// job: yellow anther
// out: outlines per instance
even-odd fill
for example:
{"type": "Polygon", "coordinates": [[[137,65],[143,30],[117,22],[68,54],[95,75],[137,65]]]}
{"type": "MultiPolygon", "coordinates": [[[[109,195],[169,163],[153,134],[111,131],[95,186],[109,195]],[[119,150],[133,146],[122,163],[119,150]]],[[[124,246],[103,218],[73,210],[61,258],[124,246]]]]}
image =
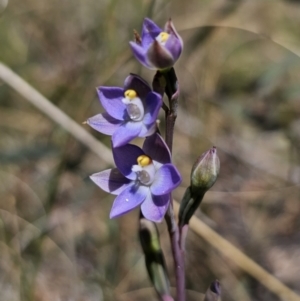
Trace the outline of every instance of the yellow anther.
{"type": "Polygon", "coordinates": [[[124,94],[125,97],[131,99],[135,98],[136,96],[137,98],[137,94],[136,91],[135,91],[131,89],[127,90],[126,90],[124,94]]]}
{"type": "Polygon", "coordinates": [[[170,35],[166,32],[162,32],[159,34],[159,38],[162,43],[166,42],[168,40],[169,36],[170,35]]]}
{"type": "Polygon", "coordinates": [[[150,165],[152,162],[151,158],[145,155],[142,155],[137,158],[137,162],[139,166],[144,167],[150,165]]]}

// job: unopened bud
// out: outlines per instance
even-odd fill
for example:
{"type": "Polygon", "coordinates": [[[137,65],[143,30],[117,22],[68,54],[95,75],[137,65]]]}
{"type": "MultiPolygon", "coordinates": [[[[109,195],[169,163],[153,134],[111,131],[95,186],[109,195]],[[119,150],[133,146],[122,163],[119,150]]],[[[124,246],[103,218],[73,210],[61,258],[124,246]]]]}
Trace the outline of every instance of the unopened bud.
{"type": "Polygon", "coordinates": [[[218,159],[216,147],[212,147],[198,158],[193,167],[191,173],[191,185],[187,188],[183,197],[180,205],[179,216],[179,225],[181,229],[187,224],[199,206],[203,198],[205,193],[212,187],[216,180],[220,169],[219,157],[218,159]]]}
{"type": "Polygon", "coordinates": [[[213,147],[207,151],[200,156],[195,163],[192,169],[191,174],[191,184],[192,194],[197,193],[197,191],[201,192],[201,193],[205,192],[211,188],[214,184],[216,180],[219,173],[220,167],[220,163],[219,159],[217,155],[217,151],[216,147],[213,147]]]}
{"type": "Polygon", "coordinates": [[[146,219],[141,215],[140,220],[139,229],[139,233],[141,245],[143,249],[145,257],[145,262],[148,274],[157,293],[160,297],[161,300],[167,300],[174,301],[170,296],[169,278],[167,272],[167,268],[165,262],[164,256],[160,244],[159,237],[159,233],[157,227],[155,223],[146,219]]]}
{"type": "Polygon", "coordinates": [[[220,284],[218,280],[216,280],[212,282],[210,286],[206,292],[204,301],[219,301],[221,296],[221,289],[220,284]]]}

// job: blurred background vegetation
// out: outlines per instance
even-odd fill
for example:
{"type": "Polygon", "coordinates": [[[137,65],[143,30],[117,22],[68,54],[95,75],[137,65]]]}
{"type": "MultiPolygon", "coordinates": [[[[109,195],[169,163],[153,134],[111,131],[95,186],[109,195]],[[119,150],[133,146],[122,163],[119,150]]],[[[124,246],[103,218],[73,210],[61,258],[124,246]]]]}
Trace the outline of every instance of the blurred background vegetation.
{"type": "MultiPolygon", "coordinates": [[[[217,146],[221,164],[221,173],[212,191],[208,192],[197,215],[219,233],[296,292],[300,294],[300,193],[299,189],[300,175],[300,34],[300,1],[220,0],[153,1],[147,0],[50,0],[0,0],[0,61],[8,66],[49,99],[60,109],[79,123],[102,111],[94,87],[101,85],[121,86],[125,77],[131,72],[138,73],[151,82],[154,73],[140,66],[130,52],[128,43],[133,37],[133,29],[140,31],[143,18],[148,16],[162,26],[170,16],[186,44],[184,52],[176,66],[181,89],[180,106],[174,144],[174,160],[183,176],[183,182],[173,195],[179,201],[188,184],[190,169],[197,156],[213,145],[217,146]]],[[[90,174],[109,168],[107,164],[0,80],[0,301],[47,301],[156,300],[155,295],[147,276],[137,235],[138,209],[117,220],[109,220],[109,213],[113,198],[96,187],[88,178],[90,174]]],[[[276,296],[191,231],[187,243],[187,288],[190,294],[189,301],[201,299],[210,282],[216,278],[220,280],[223,292],[223,300],[280,300],[276,296]]],[[[171,284],[175,285],[166,226],[163,222],[160,227],[165,253],[170,270],[171,284]]],[[[98,139],[110,147],[110,139],[86,127],[98,139]]],[[[162,132],[164,127],[161,115],[162,132]]]]}

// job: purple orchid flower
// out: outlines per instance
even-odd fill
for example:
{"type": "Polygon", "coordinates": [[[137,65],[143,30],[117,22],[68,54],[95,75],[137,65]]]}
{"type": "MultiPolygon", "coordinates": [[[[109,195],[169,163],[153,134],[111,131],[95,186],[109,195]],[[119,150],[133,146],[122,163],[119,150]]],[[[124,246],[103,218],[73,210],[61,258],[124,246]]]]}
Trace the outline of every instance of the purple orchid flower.
{"type": "Polygon", "coordinates": [[[146,137],[152,135],[156,129],[156,119],[162,104],[162,97],[157,93],[153,92],[148,84],[139,76],[132,74],[125,79],[124,88],[118,87],[99,87],[97,90],[100,101],[106,112],[99,114],[88,119],[87,122],[91,127],[104,134],[108,135],[112,135],[112,139],[113,147],[119,147],[129,142],[136,137],[146,137]]]}
{"type": "Polygon", "coordinates": [[[176,167],[171,162],[171,156],[167,146],[159,134],[156,133],[146,139],[142,149],[134,145],[128,144],[113,149],[114,160],[117,168],[107,170],[94,174],[90,177],[97,185],[105,191],[117,196],[114,201],[110,214],[110,218],[114,218],[123,215],[141,204],[141,211],[145,218],[155,222],[159,222],[163,219],[170,202],[170,192],[176,188],[181,182],[181,177],[176,167]]]}
{"type": "Polygon", "coordinates": [[[159,69],[159,70],[171,68],[178,59],[182,51],[183,47],[183,42],[181,38],[178,34],[171,20],[171,19],[166,23],[164,31],[155,24],[151,19],[145,18],[143,23],[142,34],[141,39],[139,39],[135,42],[130,42],[130,45],[133,52],[138,61],[146,67],[150,69],[159,69]]]}

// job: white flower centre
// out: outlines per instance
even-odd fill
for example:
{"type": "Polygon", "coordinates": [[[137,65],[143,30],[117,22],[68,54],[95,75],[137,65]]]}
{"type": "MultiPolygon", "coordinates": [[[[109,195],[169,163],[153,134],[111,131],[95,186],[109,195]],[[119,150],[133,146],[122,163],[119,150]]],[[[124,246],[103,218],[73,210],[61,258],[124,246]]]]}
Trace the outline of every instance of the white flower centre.
{"type": "Polygon", "coordinates": [[[142,184],[146,186],[150,186],[154,180],[156,170],[154,165],[152,161],[149,157],[145,155],[142,155],[137,158],[137,161],[138,165],[133,165],[131,170],[137,174],[137,178],[140,182],[142,184]]]}
{"type": "Polygon", "coordinates": [[[140,121],[143,119],[144,115],[144,106],[140,98],[139,98],[134,90],[126,90],[124,94],[125,97],[122,100],[122,101],[126,106],[127,112],[131,120],[136,121],[140,121]]]}
{"type": "Polygon", "coordinates": [[[141,110],[138,105],[137,105],[133,103],[129,103],[127,106],[127,111],[130,118],[134,121],[140,121],[143,116],[143,113],[142,115],[141,110]]]}
{"type": "Polygon", "coordinates": [[[165,32],[161,32],[156,38],[157,42],[158,42],[162,45],[164,46],[166,43],[170,35],[169,34],[165,32]]]}
{"type": "Polygon", "coordinates": [[[140,170],[142,171],[138,172],[138,178],[141,183],[145,185],[151,184],[152,183],[151,178],[149,174],[146,170],[140,170]]]}

